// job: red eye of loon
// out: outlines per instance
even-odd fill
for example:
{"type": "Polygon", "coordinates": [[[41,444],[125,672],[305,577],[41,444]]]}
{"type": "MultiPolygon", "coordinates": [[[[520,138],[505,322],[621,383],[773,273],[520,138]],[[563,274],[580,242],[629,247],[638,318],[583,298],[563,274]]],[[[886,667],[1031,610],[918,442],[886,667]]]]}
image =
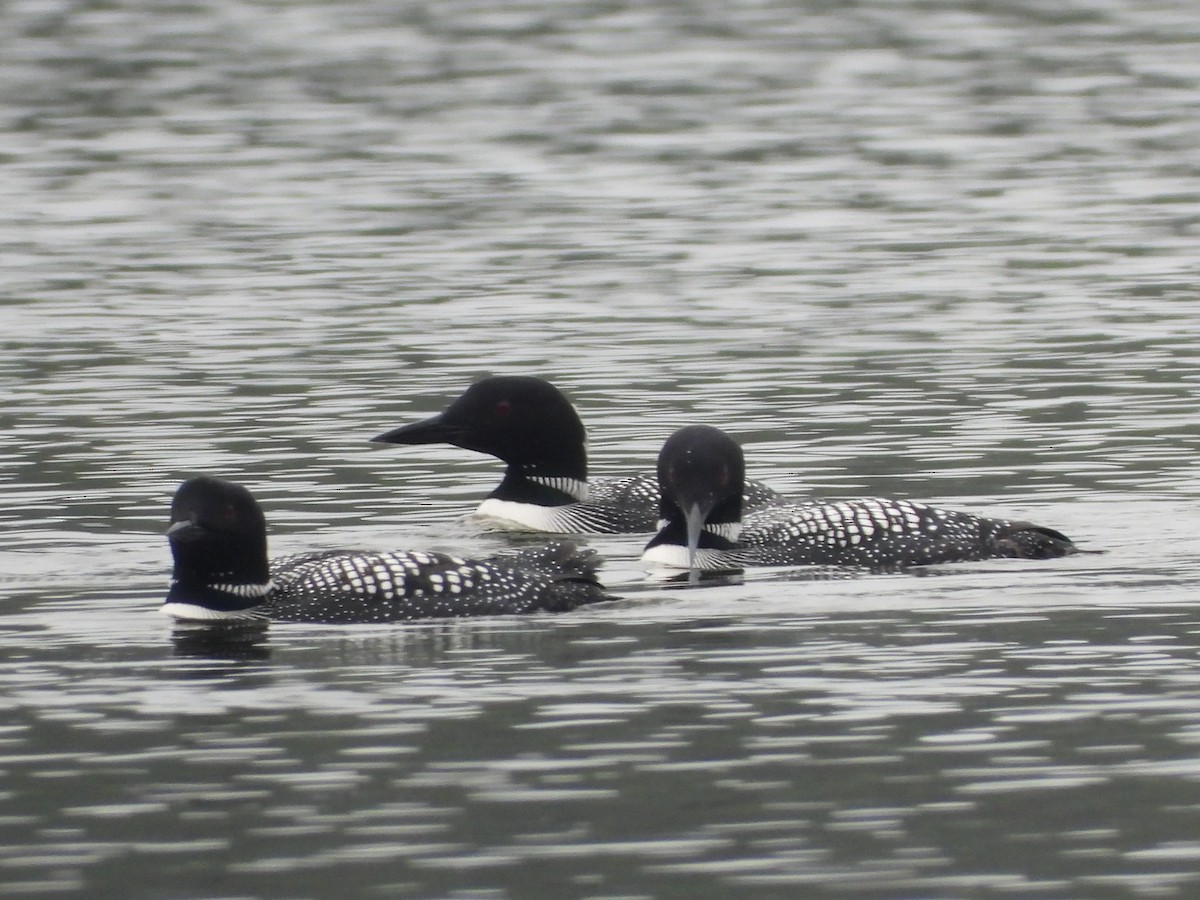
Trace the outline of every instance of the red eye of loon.
{"type": "Polygon", "coordinates": [[[500,400],[495,404],[494,411],[499,417],[504,417],[510,414],[512,410],[512,405],[510,401],[506,400],[500,400]]]}

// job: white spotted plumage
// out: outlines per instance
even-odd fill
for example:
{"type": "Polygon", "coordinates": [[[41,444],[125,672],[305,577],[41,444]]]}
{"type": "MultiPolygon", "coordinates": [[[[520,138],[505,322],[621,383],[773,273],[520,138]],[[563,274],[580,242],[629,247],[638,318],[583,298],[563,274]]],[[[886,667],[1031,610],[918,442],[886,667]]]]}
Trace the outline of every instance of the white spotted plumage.
{"type": "Polygon", "coordinates": [[[172,583],[162,609],[176,619],[209,622],[268,618],[329,623],[381,622],[432,617],[514,614],[538,611],[561,611],[607,599],[595,576],[598,558],[595,552],[566,541],[493,554],[480,560],[427,551],[328,551],[290,556],[267,563],[266,521],[254,497],[240,485],[201,475],[181,485],[172,504],[172,524],[167,533],[175,563],[172,583]]]}
{"type": "Polygon", "coordinates": [[[1055,530],[1027,523],[991,518],[936,508],[916,501],[873,498],[770,504],[742,515],[741,496],[744,467],[742,448],[721,430],[707,426],[687,426],[670,437],[659,456],[658,471],[666,520],[642,556],[650,564],[677,562],[679,568],[726,569],[746,564],[852,566],[880,569],[1005,557],[1050,558],[1076,552],[1071,540],[1055,530]],[[741,523],[740,535],[732,526],[741,523]]]}
{"type": "Polygon", "coordinates": [[[596,585],[557,580],[553,572],[513,567],[485,560],[470,560],[446,554],[398,551],[377,553],[351,552],[292,556],[272,563],[272,575],[277,588],[266,605],[272,618],[299,621],[383,622],[431,617],[524,613],[542,609],[568,608],[577,603],[600,598],[596,585]]]}
{"type": "Polygon", "coordinates": [[[756,559],[767,564],[806,563],[867,565],[881,567],[993,556],[987,545],[990,534],[1011,524],[1000,520],[986,520],[966,513],[950,513],[915,501],[868,499],[786,504],[749,513],[744,520],[741,541],[753,549],[756,559]]]}

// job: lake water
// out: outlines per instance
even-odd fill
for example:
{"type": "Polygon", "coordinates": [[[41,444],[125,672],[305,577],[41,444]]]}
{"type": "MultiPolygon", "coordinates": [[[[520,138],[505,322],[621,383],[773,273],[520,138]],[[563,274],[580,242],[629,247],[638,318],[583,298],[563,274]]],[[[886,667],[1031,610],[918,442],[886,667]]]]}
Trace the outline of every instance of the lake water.
{"type": "Polygon", "coordinates": [[[1200,889],[1200,491],[1196,397],[1200,382],[1200,12],[1190,0],[755,2],[246,2],[178,4],[17,0],[0,10],[0,789],[0,894],[7,896],[567,898],[821,897],[1193,897],[1200,889]],[[636,561],[645,536],[592,538],[618,602],[566,615],[360,627],[273,626],[261,640],[230,644],[174,632],[157,610],[169,578],[166,505],[180,479],[200,471],[245,482],[265,504],[275,553],[340,546],[488,551],[505,543],[459,521],[500,477],[496,461],[447,447],[379,447],[369,437],[432,412],[485,373],[539,373],[570,393],[588,426],[594,476],[648,470],[665,435],[689,422],[723,425],[745,444],[750,474],[796,496],[896,495],[1056,526],[1096,553],[1051,562],[991,561],[908,575],[829,579],[762,569],[737,582],[681,590],[646,582],[636,561]]]}

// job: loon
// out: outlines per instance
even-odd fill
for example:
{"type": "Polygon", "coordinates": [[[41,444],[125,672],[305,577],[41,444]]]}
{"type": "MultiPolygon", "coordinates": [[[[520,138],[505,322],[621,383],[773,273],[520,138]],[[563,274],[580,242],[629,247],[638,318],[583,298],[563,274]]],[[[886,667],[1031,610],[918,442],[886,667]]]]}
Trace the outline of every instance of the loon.
{"type": "Polygon", "coordinates": [[[501,552],[485,559],[467,559],[436,552],[406,551],[383,552],[329,551],[293,555],[268,562],[266,520],[258,503],[246,487],[206,475],[185,481],[175,492],[167,535],[174,560],[173,577],[162,611],[178,620],[215,623],[262,622],[269,619],[321,623],[378,623],[422,618],[513,614],[541,611],[567,611],[581,605],[609,599],[595,579],[596,553],[567,542],[501,552]]]}
{"type": "Polygon", "coordinates": [[[872,498],[779,503],[742,515],[741,489],[744,476],[744,457],[741,447],[721,429],[699,425],[682,428],[667,439],[658,457],[657,472],[662,497],[660,530],[645,548],[641,561],[649,566],[704,571],[738,569],[748,565],[816,565],[865,567],[881,571],[903,567],[1007,557],[1037,559],[1057,558],[1077,551],[1072,541],[1057,530],[1028,523],[980,517],[964,512],[944,510],[915,501],[872,498]]]}
{"type": "MultiPolygon", "coordinates": [[[[660,494],[653,473],[589,482],[587,476],[586,431],[573,405],[557,387],[542,379],[529,376],[491,376],[474,383],[438,415],[391,430],[372,439],[380,443],[405,444],[445,443],[494,456],[508,464],[502,482],[477,508],[476,517],[493,529],[565,534],[601,534],[654,532],[658,518],[660,494]]],[[[751,481],[742,500],[749,510],[782,501],[782,497],[765,485],[751,481]]]]}

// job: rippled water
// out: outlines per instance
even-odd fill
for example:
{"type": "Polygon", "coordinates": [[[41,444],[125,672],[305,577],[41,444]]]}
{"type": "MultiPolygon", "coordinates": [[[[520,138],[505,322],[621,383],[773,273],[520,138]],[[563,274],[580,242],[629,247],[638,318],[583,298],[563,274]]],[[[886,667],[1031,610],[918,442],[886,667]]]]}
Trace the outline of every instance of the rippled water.
{"type": "Polygon", "coordinates": [[[1188,2],[687,3],[26,3],[0,10],[0,592],[0,894],[65,896],[775,897],[1194,896],[1200,881],[1200,518],[1195,470],[1200,192],[1200,13],[1188,2]],[[487,372],[543,374],[571,393],[588,425],[595,475],[648,469],[665,434],[689,421],[723,425],[743,440],[751,473],[792,494],[905,496],[1046,523],[1105,553],[1046,563],[1003,561],[942,568],[922,576],[821,579],[806,573],[751,571],[742,583],[672,590],[642,580],[639,536],[595,538],[618,603],[565,616],[353,628],[275,627],[260,641],[221,643],[173,631],[155,611],[167,584],[166,503],[181,477],[203,471],[243,480],[264,500],[275,552],[348,545],[486,551],[502,542],[458,523],[499,477],[495,462],[445,447],[379,448],[368,437],[431,412],[487,372]]]}

